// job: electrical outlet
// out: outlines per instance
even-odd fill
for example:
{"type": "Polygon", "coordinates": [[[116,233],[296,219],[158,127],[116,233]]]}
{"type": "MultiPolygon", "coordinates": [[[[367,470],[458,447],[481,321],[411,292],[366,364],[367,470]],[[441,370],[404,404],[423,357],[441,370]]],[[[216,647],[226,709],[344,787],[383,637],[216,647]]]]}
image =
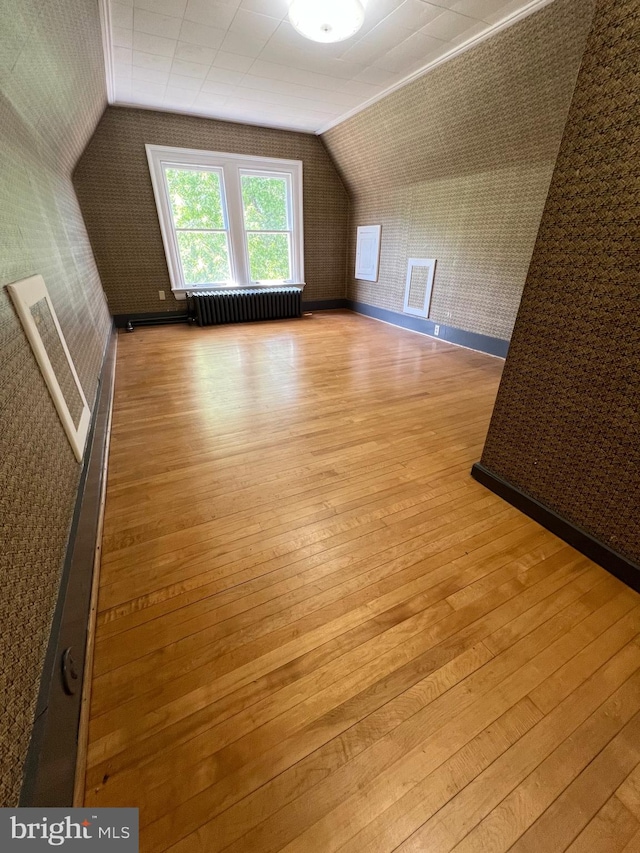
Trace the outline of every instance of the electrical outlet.
{"type": "Polygon", "coordinates": [[[434,332],[435,336],[439,336],[440,327],[437,323],[434,328],[434,332]]]}
{"type": "Polygon", "coordinates": [[[163,290],[159,290],[158,293],[159,300],[165,300],[165,291],[163,290]]]}

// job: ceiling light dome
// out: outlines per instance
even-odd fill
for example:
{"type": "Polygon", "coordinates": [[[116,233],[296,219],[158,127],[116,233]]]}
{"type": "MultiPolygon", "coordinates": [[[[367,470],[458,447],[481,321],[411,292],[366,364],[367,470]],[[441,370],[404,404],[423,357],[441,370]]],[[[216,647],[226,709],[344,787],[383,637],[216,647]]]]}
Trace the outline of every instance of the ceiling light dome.
{"type": "Polygon", "coordinates": [[[294,28],[302,35],[314,41],[328,43],[341,41],[350,38],[361,28],[364,18],[364,9],[360,0],[293,0],[289,9],[289,19],[294,28]]]}

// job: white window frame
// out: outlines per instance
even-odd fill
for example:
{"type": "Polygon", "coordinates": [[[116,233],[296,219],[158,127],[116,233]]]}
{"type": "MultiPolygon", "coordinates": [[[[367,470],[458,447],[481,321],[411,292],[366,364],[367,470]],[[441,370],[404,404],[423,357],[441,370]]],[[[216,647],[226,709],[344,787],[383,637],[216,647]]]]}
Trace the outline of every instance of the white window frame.
{"type": "Polygon", "coordinates": [[[172,290],[176,299],[185,299],[188,294],[202,290],[221,290],[248,287],[273,286],[274,282],[253,282],[250,278],[241,186],[241,174],[247,173],[286,178],[289,188],[289,218],[291,238],[291,279],[284,282],[288,285],[304,285],[303,177],[301,161],[262,157],[249,157],[232,153],[207,151],[146,144],[146,151],[172,290]],[[221,173],[222,201],[228,227],[229,258],[232,281],[224,283],[210,283],[199,285],[187,285],[184,280],[165,173],[167,167],[204,169],[221,173]]]}

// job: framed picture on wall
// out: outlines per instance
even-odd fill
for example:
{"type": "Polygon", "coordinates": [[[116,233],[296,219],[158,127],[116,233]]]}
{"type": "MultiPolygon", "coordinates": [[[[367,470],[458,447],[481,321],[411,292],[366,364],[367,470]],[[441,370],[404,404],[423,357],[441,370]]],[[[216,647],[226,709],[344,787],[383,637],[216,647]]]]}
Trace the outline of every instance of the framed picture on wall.
{"type": "Polygon", "coordinates": [[[90,410],[87,402],[44,280],[41,275],[36,275],[6,286],[12,299],[21,322],[77,460],[82,461],[90,420],[90,410]]]}
{"type": "Polygon", "coordinates": [[[374,282],[378,280],[381,234],[381,225],[369,225],[367,226],[358,226],[357,231],[356,259],[355,268],[355,279],[374,282]]]}

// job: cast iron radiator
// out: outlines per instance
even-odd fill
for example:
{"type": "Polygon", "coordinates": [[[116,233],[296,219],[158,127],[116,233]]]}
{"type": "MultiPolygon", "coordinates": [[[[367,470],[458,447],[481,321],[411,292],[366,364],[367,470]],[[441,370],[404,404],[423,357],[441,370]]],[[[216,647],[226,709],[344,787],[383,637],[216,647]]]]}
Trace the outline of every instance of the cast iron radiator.
{"type": "Polygon", "coordinates": [[[302,289],[297,287],[282,287],[280,288],[261,288],[224,291],[204,291],[192,294],[193,318],[200,326],[258,320],[288,318],[301,316],[301,299],[302,289]]]}

